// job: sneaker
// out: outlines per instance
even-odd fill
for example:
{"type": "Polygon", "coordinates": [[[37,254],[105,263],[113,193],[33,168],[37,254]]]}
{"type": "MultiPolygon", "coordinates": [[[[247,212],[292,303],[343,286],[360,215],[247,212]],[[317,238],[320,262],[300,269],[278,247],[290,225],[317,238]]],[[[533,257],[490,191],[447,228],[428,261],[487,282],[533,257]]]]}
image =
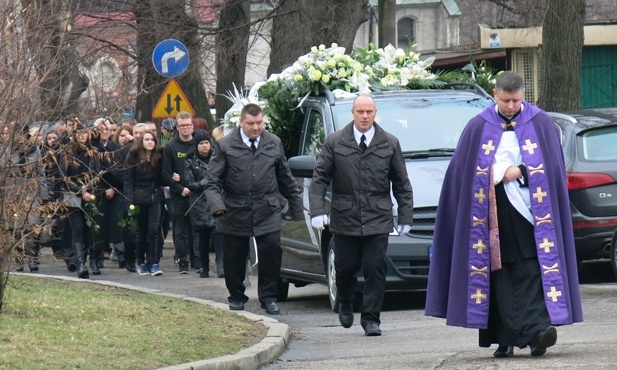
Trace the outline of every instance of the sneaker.
{"type": "Polygon", "coordinates": [[[182,274],[188,274],[189,268],[188,269],[188,264],[179,264],[179,273],[182,274]]]}
{"type": "Polygon", "coordinates": [[[140,264],[138,267],[137,271],[140,276],[150,275],[151,273],[147,266],[144,264],[140,264]]]}
{"type": "Polygon", "coordinates": [[[117,251],[114,249],[111,254],[110,258],[111,262],[118,263],[119,261],[119,257],[117,251]]]}
{"type": "Polygon", "coordinates": [[[154,276],[159,276],[163,275],[163,273],[160,269],[159,265],[157,264],[153,264],[150,269],[151,275],[154,276]]]}

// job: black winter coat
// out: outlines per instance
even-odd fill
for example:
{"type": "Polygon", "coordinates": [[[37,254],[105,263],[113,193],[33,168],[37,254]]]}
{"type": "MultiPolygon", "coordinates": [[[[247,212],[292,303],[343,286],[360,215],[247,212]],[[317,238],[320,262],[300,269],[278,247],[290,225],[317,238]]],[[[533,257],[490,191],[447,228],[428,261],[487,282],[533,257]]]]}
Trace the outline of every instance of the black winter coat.
{"type": "Polygon", "coordinates": [[[185,199],[181,194],[183,189],[186,185],[185,181],[182,177],[185,166],[185,160],[188,154],[194,151],[195,145],[193,139],[185,142],[180,140],[177,136],[174,139],[169,141],[166,145],[163,152],[163,166],[162,175],[164,184],[170,187],[171,202],[185,199]],[[174,172],[181,175],[181,182],[175,182],[172,178],[174,172]]]}
{"type": "Polygon", "coordinates": [[[208,164],[210,157],[204,159],[200,157],[194,152],[188,154],[185,163],[185,167],[184,178],[187,186],[191,192],[189,197],[190,203],[190,209],[189,213],[192,226],[194,230],[199,231],[207,227],[213,227],[215,224],[214,216],[207,210],[207,200],[204,192],[206,184],[208,169],[208,164]]]}
{"type": "Polygon", "coordinates": [[[130,152],[125,164],[124,179],[124,193],[127,198],[127,205],[145,206],[164,201],[164,194],[162,186],[161,171],[161,163],[159,163],[158,170],[153,170],[149,167],[145,167],[140,164],[137,152],[130,152]]]}
{"type": "Polygon", "coordinates": [[[258,147],[255,153],[242,141],[239,127],[220,139],[209,164],[206,191],[210,213],[225,209],[224,214],[217,218],[216,230],[222,233],[243,236],[259,236],[282,230],[282,209],[281,198],[287,198],[293,220],[303,220],[302,192],[292,174],[283,151],[282,143],[278,137],[266,131],[262,132],[258,147]]]}
{"type": "Polygon", "coordinates": [[[63,186],[63,190],[67,190],[74,193],[81,198],[81,191],[84,186],[88,186],[88,192],[97,196],[101,193],[101,189],[97,186],[93,185],[92,180],[100,173],[100,163],[98,153],[95,149],[87,149],[74,142],[70,142],[67,146],[75,146],[75,150],[71,149],[69,150],[65,149],[62,158],[61,166],[62,174],[65,180],[63,186]]]}
{"type": "Polygon", "coordinates": [[[393,205],[390,188],[398,204],[398,223],[412,225],[413,221],[413,195],[404,160],[398,139],[374,123],[375,134],[364,154],[361,150],[353,135],[353,121],[341,130],[327,137],[317,161],[309,191],[310,208],[312,216],[327,214],[325,197],[330,188],[332,193],[330,231],[334,234],[357,236],[383,234],[391,233],[394,225],[392,209],[393,205]]]}

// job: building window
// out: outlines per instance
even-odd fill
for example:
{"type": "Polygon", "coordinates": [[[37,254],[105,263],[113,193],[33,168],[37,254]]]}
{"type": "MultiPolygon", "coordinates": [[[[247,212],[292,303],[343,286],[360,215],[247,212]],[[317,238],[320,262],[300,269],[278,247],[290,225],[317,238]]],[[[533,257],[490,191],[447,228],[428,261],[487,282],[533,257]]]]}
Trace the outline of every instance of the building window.
{"type": "Polygon", "coordinates": [[[525,84],[525,100],[535,105],[539,98],[540,77],[540,69],[539,54],[537,50],[533,49],[519,49],[512,52],[512,69],[523,77],[525,84]]]}
{"type": "Polygon", "coordinates": [[[397,26],[398,47],[405,49],[410,48],[414,44],[415,40],[414,31],[415,25],[415,21],[410,18],[403,18],[398,21],[397,26]]]}

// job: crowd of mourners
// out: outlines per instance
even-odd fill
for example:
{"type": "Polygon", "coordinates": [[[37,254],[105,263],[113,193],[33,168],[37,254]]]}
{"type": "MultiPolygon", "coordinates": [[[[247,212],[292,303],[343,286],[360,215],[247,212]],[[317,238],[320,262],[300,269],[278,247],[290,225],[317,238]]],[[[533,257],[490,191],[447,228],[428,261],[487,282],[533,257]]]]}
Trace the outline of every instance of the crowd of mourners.
{"type": "Polygon", "coordinates": [[[215,276],[224,277],[222,236],[214,231],[215,219],[204,210],[204,192],[208,165],[214,144],[206,119],[192,117],[189,112],[180,112],[176,118],[168,118],[159,123],[150,122],[138,123],[133,119],[124,119],[119,123],[108,117],[87,123],[73,114],[52,125],[20,126],[14,123],[3,126],[0,147],[0,160],[8,171],[7,184],[3,195],[9,208],[6,213],[17,220],[11,232],[21,240],[15,254],[15,271],[38,271],[41,246],[52,248],[55,257],[64,261],[68,270],[85,279],[91,275],[100,275],[106,259],[131,273],[156,276],[163,275],[160,264],[164,241],[172,225],[175,259],[179,273],[186,274],[193,269],[201,278],[211,277],[209,255],[212,246],[216,256],[215,276]]]}

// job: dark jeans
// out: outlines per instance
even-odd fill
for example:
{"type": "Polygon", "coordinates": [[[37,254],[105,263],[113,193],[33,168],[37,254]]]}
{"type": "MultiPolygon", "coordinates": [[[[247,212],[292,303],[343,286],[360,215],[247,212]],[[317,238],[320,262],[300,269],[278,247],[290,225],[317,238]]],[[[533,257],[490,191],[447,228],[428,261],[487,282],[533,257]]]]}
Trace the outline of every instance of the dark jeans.
{"type": "Polygon", "coordinates": [[[210,247],[212,239],[211,238],[213,233],[214,227],[206,227],[198,232],[198,238],[200,255],[200,259],[201,267],[204,271],[209,272],[209,257],[210,247]]]}
{"type": "Polygon", "coordinates": [[[349,304],[353,302],[357,281],[356,275],[362,267],[365,281],[363,303],[361,314],[361,323],[364,328],[370,322],[380,323],[380,313],[383,301],[386,279],[385,279],[388,267],[385,258],[388,241],[388,234],[364,236],[346,236],[334,235],[335,249],[335,260],[337,295],[342,304],[349,304]]]}
{"type": "Polygon", "coordinates": [[[184,266],[188,266],[191,258],[191,251],[194,247],[193,236],[193,232],[190,221],[189,216],[185,214],[188,209],[188,200],[176,200],[172,199],[170,202],[171,211],[170,209],[173,232],[173,239],[175,250],[175,258],[179,261],[179,265],[184,266]]]}
{"type": "Polygon", "coordinates": [[[153,264],[159,264],[160,260],[160,240],[162,235],[161,228],[161,215],[163,203],[159,202],[151,205],[140,205],[140,210],[136,217],[138,228],[136,237],[137,243],[136,247],[138,264],[144,263],[144,254],[149,267],[153,264]]]}
{"type": "Polygon", "coordinates": [[[216,262],[221,261],[223,261],[224,253],[224,247],[223,234],[219,232],[215,231],[212,232],[211,241],[211,246],[212,244],[215,252],[215,260],[216,262]]]}
{"type": "MultiPolygon", "coordinates": [[[[277,283],[280,276],[280,272],[282,256],[282,250],[280,246],[280,231],[275,232],[255,237],[257,246],[257,251],[259,263],[258,274],[258,295],[260,303],[277,302],[277,283]]],[[[230,295],[228,301],[240,301],[247,302],[249,297],[244,294],[245,290],[244,282],[246,271],[246,264],[249,253],[249,242],[251,237],[247,236],[238,236],[229,234],[225,234],[223,239],[224,241],[224,258],[225,282],[230,295]]]]}

